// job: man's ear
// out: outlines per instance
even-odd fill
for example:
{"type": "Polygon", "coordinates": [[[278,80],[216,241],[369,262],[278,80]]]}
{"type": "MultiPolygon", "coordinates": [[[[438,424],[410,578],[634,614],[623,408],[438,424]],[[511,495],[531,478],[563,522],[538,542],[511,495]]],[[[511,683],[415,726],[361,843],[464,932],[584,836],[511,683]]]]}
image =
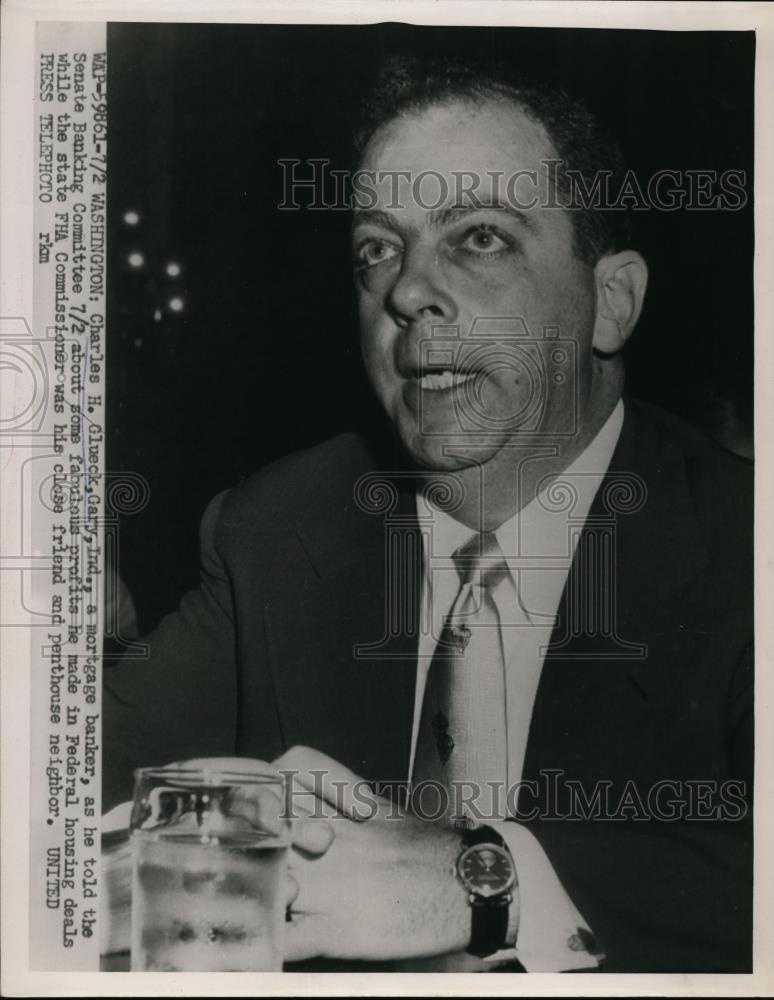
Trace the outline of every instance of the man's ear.
{"type": "Polygon", "coordinates": [[[593,338],[593,348],[605,354],[614,354],[622,348],[635,326],[641,311],[648,280],[647,266],[640,254],[633,249],[603,256],[597,263],[594,270],[597,296],[597,307],[593,338]]]}

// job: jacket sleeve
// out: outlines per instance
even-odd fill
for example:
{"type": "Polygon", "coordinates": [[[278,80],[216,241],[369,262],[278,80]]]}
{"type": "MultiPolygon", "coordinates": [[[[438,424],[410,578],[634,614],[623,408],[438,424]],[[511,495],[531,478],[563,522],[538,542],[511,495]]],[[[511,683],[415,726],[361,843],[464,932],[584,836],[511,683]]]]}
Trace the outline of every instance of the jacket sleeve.
{"type": "Polygon", "coordinates": [[[225,494],[221,494],[210,503],[201,524],[201,578],[199,588],[184,597],[178,611],[165,617],[154,632],[140,643],[144,650],[138,655],[124,657],[114,665],[105,665],[103,676],[103,811],[132,796],[132,769],[143,766],[156,766],[196,756],[227,756],[233,753],[236,711],[236,668],[232,594],[228,577],[216,547],[216,526],[225,494]]]}

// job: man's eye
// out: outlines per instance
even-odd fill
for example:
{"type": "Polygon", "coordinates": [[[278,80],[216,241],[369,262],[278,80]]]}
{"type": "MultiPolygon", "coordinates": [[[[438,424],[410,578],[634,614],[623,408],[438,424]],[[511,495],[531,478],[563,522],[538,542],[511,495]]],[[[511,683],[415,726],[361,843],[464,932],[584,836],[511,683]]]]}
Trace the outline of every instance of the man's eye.
{"type": "Polygon", "coordinates": [[[401,252],[399,247],[381,240],[370,240],[358,246],[355,252],[354,263],[356,269],[373,267],[393,258],[401,252]]]}
{"type": "Polygon", "coordinates": [[[465,250],[480,256],[494,255],[510,248],[511,244],[506,239],[499,235],[489,226],[482,225],[467,231],[461,241],[460,246],[465,250]]]}

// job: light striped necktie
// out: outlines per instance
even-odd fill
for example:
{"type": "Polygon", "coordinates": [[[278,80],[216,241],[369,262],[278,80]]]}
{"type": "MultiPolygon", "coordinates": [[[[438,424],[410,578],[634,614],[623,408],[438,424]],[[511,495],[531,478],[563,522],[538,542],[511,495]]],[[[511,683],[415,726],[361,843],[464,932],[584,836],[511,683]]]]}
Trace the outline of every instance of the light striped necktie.
{"type": "Polygon", "coordinates": [[[493,592],[509,571],[494,532],[476,534],[452,556],[460,579],[460,589],[447,618],[427,675],[413,776],[415,811],[426,819],[443,815],[460,825],[504,817],[507,772],[507,745],[505,671],[500,620],[493,592]]]}

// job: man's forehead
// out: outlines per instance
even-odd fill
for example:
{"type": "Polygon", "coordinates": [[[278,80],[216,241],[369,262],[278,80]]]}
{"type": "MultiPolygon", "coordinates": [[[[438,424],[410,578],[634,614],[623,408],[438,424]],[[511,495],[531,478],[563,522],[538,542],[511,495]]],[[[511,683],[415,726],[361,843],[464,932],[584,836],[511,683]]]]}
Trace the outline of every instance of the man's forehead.
{"type": "Polygon", "coordinates": [[[387,122],[376,132],[367,145],[358,170],[362,183],[359,188],[370,192],[365,200],[355,190],[355,204],[361,207],[376,195],[378,209],[429,208],[495,203],[500,200],[508,182],[518,186],[527,177],[533,192],[543,186],[547,177],[546,165],[557,159],[545,127],[528,117],[513,101],[503,99],[475,101],[455,99],[403,114],[387,122]],[[398,190],[406,193],[396,199],[398,190]]]}
{"type": "Polygon", "coordinates": [[[556,157],[551,141],[543,125],[531,118],[514,101],[503,98],[483,100],[453,99],[401,114],[388,121],[375,132],[364,151],[360,166],[360,170],[397,170],[415,168],[443,173],[476,169],[507,170],[535,167],[542,161],[556,157]]]}

